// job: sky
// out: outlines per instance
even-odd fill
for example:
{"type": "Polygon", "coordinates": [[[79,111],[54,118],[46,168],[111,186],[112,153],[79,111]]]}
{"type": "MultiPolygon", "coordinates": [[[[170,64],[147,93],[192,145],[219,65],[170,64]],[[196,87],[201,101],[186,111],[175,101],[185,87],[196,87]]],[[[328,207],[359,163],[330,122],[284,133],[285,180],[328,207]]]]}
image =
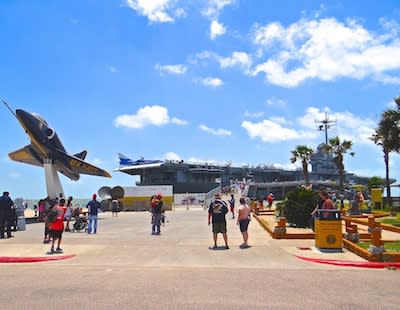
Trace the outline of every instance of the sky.
{"type": "MultiPolygon", "coordinates": [[[[306,145],[314,149],[325,140],[324,132],[318,130],[318,123],[327,115],[333,123],[327,135],[353,141],[354,157],[345,155],[345,170],[361,176],[386,176],[382,150],[369,140],[383,111],[394,106],[393,98],[400,95],[400,2],[396,0],[374,1],[342,1],[194,0],[71,0],[47,1],[1,0],[0,5],[0,99],[5,99],[13,110],[20,109],[40,114],[57,133],[67,151],[72,154],[88,150],[87,161],[112,173],[112,179],[84,175],[76,182],[60,177],[66,195],[82,198],[89,197],[102,186],[133,186],[138,178],[115,171],[119,164],[117,152],[134,159],[165,159],[253,166],[262,164],[295,170],[301,166],[290,164],[291,151],[298,145],[306,145]]],[[[47,196],[43,168],[11,161],[7,154],[31,143],[20,125],[3,104],[0,110],[0,191],[10,191],[11,197],[38,198],[47,196]]],[[[400,155],[390,154],[390,176],[400,181],[400,155]]]]}

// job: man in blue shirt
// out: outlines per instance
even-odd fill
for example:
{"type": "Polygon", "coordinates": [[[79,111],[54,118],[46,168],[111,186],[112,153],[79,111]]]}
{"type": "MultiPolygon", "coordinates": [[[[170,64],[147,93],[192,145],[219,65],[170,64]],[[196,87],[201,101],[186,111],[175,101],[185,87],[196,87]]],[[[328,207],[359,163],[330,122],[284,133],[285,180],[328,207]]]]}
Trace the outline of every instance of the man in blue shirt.
{"type": "Polygon", "coordinates": [[[88,208],[89,222],[88,229],[88,233],[89,235],[92,231],[92,226],[93,228],[93,233],[96,234],[97,230],[98,211],[100,208],[100,203],[96,200],[97,196],[96,194],[93,194],[92,198],[94,198],[90,201],[89,201],[86,207],[88,208]]]}

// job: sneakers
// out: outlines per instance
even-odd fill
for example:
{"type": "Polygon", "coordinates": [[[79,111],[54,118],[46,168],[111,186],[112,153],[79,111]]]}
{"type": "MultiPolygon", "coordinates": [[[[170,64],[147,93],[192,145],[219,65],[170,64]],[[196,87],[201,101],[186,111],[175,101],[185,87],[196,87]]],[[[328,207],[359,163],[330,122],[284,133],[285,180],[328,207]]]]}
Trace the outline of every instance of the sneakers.
{"type": "Polygon", "coordinates": [[[54,251],[57,253],[63,253],[63,250],[60,248],[58,248],[54,251]]]}
{"type": "Polygon", "coordinates": [[[57,253],[55,252],[54,249],[51,249],[45,254],[50,255],[57,253]]]}
{"type": "Polygon", "coordinates": [[[228,244],[227,246],[226,244],[225,249],[228,250],[229,248],[228,244]]]}
{"type": "Polygon", "coordinates": [[[151,235],[155,235],[155,234],[154,230],[151,234],[151,235]]]}
{"type": "Polygon", "coordinates": [[[50,240],[46,239],[42,242],[45,244],[51,243],[50,242],[50,240]]]}
{"type": "Polygon", "coordinates": [[[161,232],[159,231],[154,234],[156,235],[161,235],[161,232]]]}

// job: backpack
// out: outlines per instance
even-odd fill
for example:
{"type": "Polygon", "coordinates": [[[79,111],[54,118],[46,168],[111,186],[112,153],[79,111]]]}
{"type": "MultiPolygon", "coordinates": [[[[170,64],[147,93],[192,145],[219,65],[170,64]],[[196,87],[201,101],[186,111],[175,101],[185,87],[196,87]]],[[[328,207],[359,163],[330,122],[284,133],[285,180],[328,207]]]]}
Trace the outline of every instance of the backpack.
{"type": "Polygon", "coordinates": [[[48,211],[47,216],[47,222],[52,223],[54,223],[56,221],[58,214],[58,212],[56,208],[54,207],[48,211]]]}
{"type": "Polygon", "coordinates": [[[161,213],[162,211],[163,202],[161,201],[159,201],[157,205],[156,205],[154,209],[154,213],[161,213]]]}

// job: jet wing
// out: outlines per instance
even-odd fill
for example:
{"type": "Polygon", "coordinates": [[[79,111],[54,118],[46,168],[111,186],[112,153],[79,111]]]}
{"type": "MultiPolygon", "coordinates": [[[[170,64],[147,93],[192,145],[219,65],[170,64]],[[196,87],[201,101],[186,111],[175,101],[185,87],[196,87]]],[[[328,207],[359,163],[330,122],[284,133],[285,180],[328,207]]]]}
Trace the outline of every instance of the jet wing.
{"type": "Polygon", "coordinates": [[[9,153],[9,158],[15,161],[38,166],[43,166],[43,162],[37,158],[37,156],[33,155],[37,153],[32,149],[31,145],[28,145],[18,150],[11,153],[9,153]]]}
{"type": "Polygon", "coordinates": [[[63,152],[60,152],[59,157],[61,157],[62,161],[72,169],[75,173],[80,174],[86,174],[91,175],[102,176],[111,178],[111,175],[106,171],[86,162],[77,157],[73,156],[70,155],[63,152]]]}

